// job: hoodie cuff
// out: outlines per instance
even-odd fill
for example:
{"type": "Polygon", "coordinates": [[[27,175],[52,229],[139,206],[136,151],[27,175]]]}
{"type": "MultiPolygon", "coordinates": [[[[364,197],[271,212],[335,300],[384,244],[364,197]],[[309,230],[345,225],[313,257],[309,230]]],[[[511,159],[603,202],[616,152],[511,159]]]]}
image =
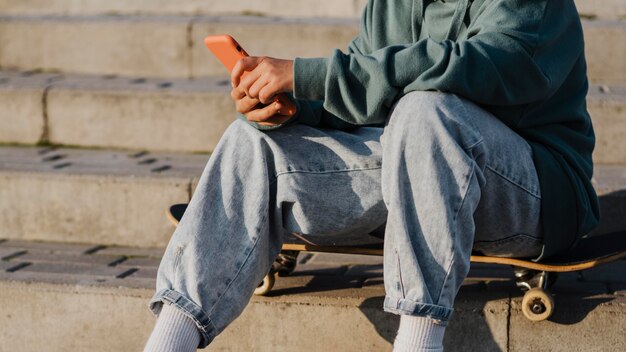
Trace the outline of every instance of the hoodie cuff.
{"type": "Polygon", "coordinates": [[[296,58],[294,61],[294,96],[296,99],[313,100],[325,100],[325,80],[327,72],[328,58],[296,58]]]}

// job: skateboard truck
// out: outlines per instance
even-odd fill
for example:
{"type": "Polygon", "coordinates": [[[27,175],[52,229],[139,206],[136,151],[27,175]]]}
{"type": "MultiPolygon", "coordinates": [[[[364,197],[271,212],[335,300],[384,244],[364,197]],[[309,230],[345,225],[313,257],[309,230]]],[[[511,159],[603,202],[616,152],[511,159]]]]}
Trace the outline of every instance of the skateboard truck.
{"type": "Polygon", "coordinates": [[[557,278],[558,273],[551,273],[544,271],[534,270],[521,267],[514,267],[514,272],[516,285],[521,291],[525,292],[522,302],[522,312],[526,318],[532,321],[541,321],[546,319],[551,316],[554,310],[554,300],[548,289],[553,285],[557,278]]]}

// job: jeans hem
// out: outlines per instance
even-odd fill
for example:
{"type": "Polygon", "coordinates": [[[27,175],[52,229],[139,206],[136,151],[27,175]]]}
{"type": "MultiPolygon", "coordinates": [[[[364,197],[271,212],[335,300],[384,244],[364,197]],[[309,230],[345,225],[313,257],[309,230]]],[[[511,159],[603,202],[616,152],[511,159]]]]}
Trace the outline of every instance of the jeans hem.
{"type": "Polygon", "coordinates": [[[453,312],[452,308],[429,304],[416,302],[411,300],[386,296],[384,302],[384,310],[387,312],[400,315],[408,315],[426,317],[437,321],[441,325],[446,326],[453,312]]]}
{"type": "Polygon", "coordinates": [[[154,315],[158,315],[164,303],[173,305],[181,310],[187,316],[192,319],[198,328],[201,336],[201,340],[198,348],[204,348],[217,336],[217,330],[211,320],[204,310],[190,299],[178,292],[171,289],[163,289],[156,293],[150,301],[149,306],[150,309],[154,315]]]}

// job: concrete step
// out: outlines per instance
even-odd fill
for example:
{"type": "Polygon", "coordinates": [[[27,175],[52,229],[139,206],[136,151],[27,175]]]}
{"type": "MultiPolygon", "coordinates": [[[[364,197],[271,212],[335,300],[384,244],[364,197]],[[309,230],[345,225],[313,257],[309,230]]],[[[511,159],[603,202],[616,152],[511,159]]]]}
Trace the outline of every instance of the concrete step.
{"type": "MultiPolygon", "coordinates": [[[[203,168],[209,156],[167,153],[129,152],[97,150],[9,147],[0,147],[0,238],[27,240],[148,247],[166,246],[173,230],[165,216],[166,209],[173,203],[188,202],[203,168]]],[[[594,184],[601,196],[602,223],[596,234],[626,230],[626,166],[597,166],[594,184]]]]}
{"type": "MultiPolygon", "coordinates": [[[[358,31],[358,19],[317,19],[232,16],[84,16],[0,16],[0,67],[27,70],[38,70],[94,74],[110,74],[193,78],[224,74],[224,69],[209,53],[202,43],[202,39],[209,34],[230,33],[252,54],[289,58],[294,57],[329,56],[333,48],[345,48],[358,31]],[[263,40],[257,38],[273,38],[263,40]]],[[[626,45],[623,39],[626,29],[626,21],[612,20],[584,21],[590,77],[592,81],[612,83],[619,82],[626,83],[626,61],[621,59],[626,56],[626,45]]]]}
{"type": "Polygon", "coordinates": [[[136,14],[149,15],[243,15],[264,17],[266,16],[340,18],[359,16],[368,0],[319,0],[315,1],[299,0],[270,0],[258,1],[236,0],[214,0],[209,2],[202,0],[179,0],[175,2],[164,0],[110,0],[106,1],[80,0],[0,0],[0,13],[14,15],[100,15],[105,14],[128,15],[136,14]]]}
{"type": "MultiPolygon", "coordinates": [[[[3,308],[0,318],[0,351],[140,351],[155,322],[146,304],[154,292],[156,271],[162,249],[150,249],[9,241],[0,242],[0,304],[3,308]]],[[[318,254],[302,254],[295,272],[290,277],[280,277],[270,297],[254,297],[243,314],[216,339],[209,349],[219,351],[390,351],[398,324],[397,316],[383,312],[382,257],[318,254]]],[[[479,264],[473,266],[456,300],[454,314],[446,333],[444,344],[447,351],[614,351],[626,349],[626,337],[623,333],[626,320],[626,262],[622,261],[584,272],[562,274],[554,287],[556,310],[550,321],[531,323],[521,313],[521,292],[515,287],[512,272],[508,267],[479,264]]]]}
{"type": "MultiPolygon", "coordinates": [[[[202,0],[180,0],[175,2],[164,0],[144,0],[140,1],[116,0],[100,1],[78,0],[0,0],[0,13],[12,15],[90,15],[113,14],[122,15],[137,14],[160,15],[233,15],[311,17],[323,17],[338,18],[359,16],[368,0],[319,0],[314,2],[305,0],[275,0],[259,2],[253,2],[242,0],[214,0],[209,4],[202,0]]],[[[581,16],[588,18],[608,18],[617,19],[626,17],[626,6],[622,0],[575,0],[581,16]]]]}
{"type": "MultiPolygon", "coordinates": [[[[235,117],[234,105],[229,96],[230,87],[227,80],[219,78],[206,78],[193,80],[90,76],[9,71],[0,71],[0,123],[3,127],[0,131],[0,143],[35,144],[39,142],[87,147],[140,149],[184,152],[211,151],[217,143],[223,132],[235,117]]],[[[592,115],[597,136],[597,146],[594,156],[595,163],[626,163],[626,96],[626,86],[594,86],[590,88],[587,103],[592,115]]]]}
{"type": "Polygon", "coordinates": [[[194,184],[208,158],[208,155],[192,155],[138,152],[121,152],[42,148],[25,148],[3,147],[0,151],[0,222],[4,238],[10,238],[72,242],[114,244],[149,247],[165,246],[172,232],[172,228],[164,215],[170,204],[189,201],[194,184]]]}
{"type": "Polygon", "coordinates": [[[622,0],[604,0],[600,1],[594,0],[575,0],[580,15],[584,18],[597,18],[620,19],[626,19],[626,3],[622,0]]]}

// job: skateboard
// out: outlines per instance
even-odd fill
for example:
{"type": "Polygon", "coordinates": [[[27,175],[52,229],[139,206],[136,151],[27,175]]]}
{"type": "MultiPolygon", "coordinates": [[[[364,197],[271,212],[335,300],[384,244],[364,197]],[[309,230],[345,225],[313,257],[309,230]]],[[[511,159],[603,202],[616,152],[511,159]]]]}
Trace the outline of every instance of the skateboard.
{"type": "MultiPolygon", "coordinates": [[[[548,290],[555,281],[558,273],[580,271],[592,268],[621,259],[626,257],[626,231],[609,234],[583,238],[568,252],[541,262],[534,262],[529,260],[478,255],[471,255],[471,263],[483,263],[512,266],[515,274],[516,285],[525,293],[522,302],[522,311],[525,317],[532,321],[540,321],[548,319],[554,311],[555,307],[554,299],[548,290]]],[[[296,265],[297,253],[302,252],[317,252],[383,256],[383,235],[379,233],[347,235],[338,238],[330,237],[312,237],[294,233],[287,236],[284,240],[281,252],[262,282],[255,291],[255,295],[266,295],[272,290],[277,276],[285,276],[292,272],[296,265]]],[[[174,225],[178,224],[186,209],[187,204],[177,204],[170,207],[166,214],[168,218],[174,225]]]]}

